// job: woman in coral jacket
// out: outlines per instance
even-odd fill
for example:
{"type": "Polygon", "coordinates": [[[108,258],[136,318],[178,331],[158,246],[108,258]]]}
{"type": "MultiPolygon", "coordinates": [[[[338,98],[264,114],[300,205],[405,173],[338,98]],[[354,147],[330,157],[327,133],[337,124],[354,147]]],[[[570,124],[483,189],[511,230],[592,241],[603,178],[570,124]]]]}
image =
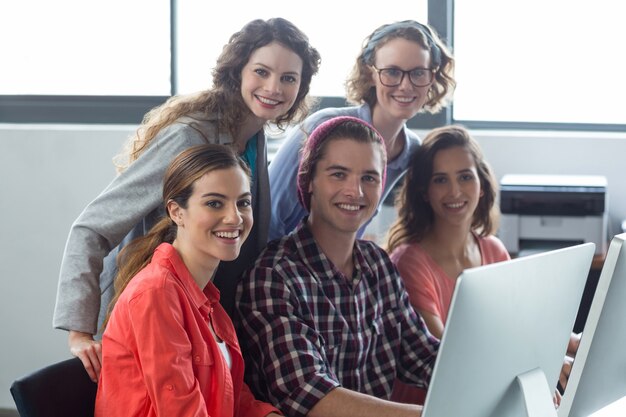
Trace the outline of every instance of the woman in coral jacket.
{"type": "Polygon", "coordinates": [[[243,381],[244,364],[232,322],[219,302],[219,292],[212,282],[220,261],[235,260],[253,225],[249,167],[229,147],[208,144],[190,148],[177,156],[169,166],[164,177],[163,198],[166,215],[144,236],[135,240],[123,249],[118,258],[119,273],[115,282],[115,295],[102,339],[102,368],[99,379],[95,413],[97,417],[208,416],[232,417],[239,416],[261,417],[278,414],[278,410],[269,404],[257,401],[243,381]]]}
{"type": "Polygon", "coordinates": [[[222,51],[212,72],[213,86],[209,89],[187,95],[176,95],[147,113],[143,122],[115,160],[120,173],[83,211],[72,225],[62,259],[53,326],[68,331],[68,343],[72,354],[80,358],[92,380],[97,380],[101,364],[100,330],[102,319],[113,296],[113,280],[117,273],[115,259],[120,249],[135,238],[145,235],[163,214],[160,195],[164,172],[171,161],[181,151],[200,144],[214,143],[233,148],[248,164],[252,172],[253,208],[256,222],[236,261],[221,262],[214,283],[221,293],[221,303],[229,314],[233,310],[237,283],[243,272],[250,266],[267,243],[270,205],[265,126],[271,123],[282,129],[308,114],[308,94],[311,81],[320,64],[320,55],[310,44],[306,35],[292,23],[282,18],[253,19],[232,35],[222,51]]]}

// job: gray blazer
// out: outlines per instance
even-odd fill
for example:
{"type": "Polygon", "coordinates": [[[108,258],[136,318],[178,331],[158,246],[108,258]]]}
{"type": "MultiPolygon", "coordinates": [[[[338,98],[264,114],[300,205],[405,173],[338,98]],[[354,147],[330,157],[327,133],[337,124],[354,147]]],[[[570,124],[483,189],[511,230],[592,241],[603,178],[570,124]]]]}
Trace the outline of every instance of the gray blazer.
{"type": "MultiPolygon", "coordinates": [[[[233,138],[227,133],[217,131],[217,118],[198,115],[184,117],[161,131],[137,160],[118,176],[83,210],[70,229],[61,265],[53,324],[55,328],[96,334],[103,317],[114,294],[113,280],[117,272],[115,258],[120,249],[133,239],[146,233],[164,213],[162,201],[162,181],[167,166],[174,157],[187,148],[204,143],[231,144],[233,138]]],[[[256,175],[252,183],[254,226],[237,259],[231,262],[221,262],[214,279],[215,284],[220,290],[222,303],[229,315],[234,305],[236,286],[243,271],[252,264],[267,242],[270,213],[270,199],[265,136],[261,130],[257,136],[257,146],[256,175]]]]}

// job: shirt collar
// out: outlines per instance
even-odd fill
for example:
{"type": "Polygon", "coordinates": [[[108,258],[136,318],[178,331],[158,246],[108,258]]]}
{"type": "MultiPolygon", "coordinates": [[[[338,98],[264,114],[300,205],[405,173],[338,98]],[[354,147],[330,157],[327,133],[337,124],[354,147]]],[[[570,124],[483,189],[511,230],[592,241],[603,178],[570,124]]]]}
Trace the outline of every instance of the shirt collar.
{"type": "Polygon", "coordinates": [[[238,352],[240,351],[235,332],[228,316],[219,303],[220,297],[220,292],[212,282],[208,282],[203,291],[200,289],[175,249],[170,243],[162,243],[156,249],[152,261],[157,263],[171,272],[174,279],[178,280],[189,298],[196,308],[204,314],[216,314],[217,319],[213,321],[213,327],[216,334],[230,346],[238,352]]]}
{"type": "Polygon", "coordinates": [[[372,114],[370,106],[366,103],[363,104],[357,108],[357,117],[373,125],[372,114]]]}
{"type": "MultiPolygon", "coordinates": [[[[302,219],[300,223],[290,236],[296,247],[303,262],[306,266],[320,275],[320,277],[324,276],[329,279],[340,278],[345,279],[345,277],[324,253],[315,240],[307,223],[308,219],[308,215],[302,219]]],[[[369,265],[363,251],[368,243],[361,241],[357,239],[353,247],[354,273],[353,278],[357,281],[361,279],[364,275],[371,275],[373,272],[369,265]]]]}
{"type": "MultiPolygon", "coordinates": [[[[387,169],[405,170],[409,163],[409,160],[412,152],[410,140],[409,138],[414,134],[409,131],[408,127],[404,123],[402,130],[404,145],[400,154],[395,159],[387,161],[387,169]]],[[[357,108],[357,117],[358,117],[373,125],[372,113],[370,106],[366,103],[365,103],[357,108]]]]}
{"type": "Polygon", "coordinates": [[[153,256],[152,262],[156,262],[169,270],[172,274],[180,283],[194,304],[198,309],[205,305],[212,306],[219,301],[220,294],[218,289],[210,281],[202,291],[198,285],[175,249],[170,243],[161,243],[156,249],[153,256]]]}
{"type": "Polygon", "coordinates": [[[409,134],[408,129],[405,124],[402,129],[402,135],[404,144],[401,153],[396,156],[393,160],[387,162],[387,169],[404,169],[408,166],[411,153],[411,148],[409,138],[409,134]]]}

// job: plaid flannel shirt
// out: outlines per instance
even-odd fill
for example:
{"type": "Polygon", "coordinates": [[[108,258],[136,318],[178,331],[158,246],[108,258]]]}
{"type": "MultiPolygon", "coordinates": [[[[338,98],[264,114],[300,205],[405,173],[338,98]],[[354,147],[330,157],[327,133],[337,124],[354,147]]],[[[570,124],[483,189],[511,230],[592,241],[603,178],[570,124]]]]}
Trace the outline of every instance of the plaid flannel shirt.
{"type": "Polygon", "coordinates": [[[372,242],[357,240],[354,247],[354,276],[350,279],[339,272],[319,248],[306,224],[306,217],[293,233],[279,240],[271,242],[239,286],[237,317],[239,339],[245,357],[247,382],[258,397],[276,405],[288,416],[304,417],[316,403],[337,386],[389,400],[395,376],[413,386],[425,388],[431,376],[439,342],[428,333],[423,322],[411,306],[400,276],[385,252],[372,242]]]}

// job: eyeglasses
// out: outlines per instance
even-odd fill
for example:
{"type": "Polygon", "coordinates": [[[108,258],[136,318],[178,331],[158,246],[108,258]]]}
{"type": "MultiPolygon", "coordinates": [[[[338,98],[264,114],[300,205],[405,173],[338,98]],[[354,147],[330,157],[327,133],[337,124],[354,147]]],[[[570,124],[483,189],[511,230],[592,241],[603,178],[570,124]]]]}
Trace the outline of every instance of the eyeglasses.
{"type": "Polygon", "coordinates": [[[391,87],[399,86],[403,80],[405,75],[408,75],[410,82],[416,87],[422,87],[430,85],[433,80],[434,73],[432,69],[424,68],[415,68],[407,71],[396,68],[385,68],[379,69],[373,66],[371,67],[378,73],[380,81],[384,86],[391,87]]]}

